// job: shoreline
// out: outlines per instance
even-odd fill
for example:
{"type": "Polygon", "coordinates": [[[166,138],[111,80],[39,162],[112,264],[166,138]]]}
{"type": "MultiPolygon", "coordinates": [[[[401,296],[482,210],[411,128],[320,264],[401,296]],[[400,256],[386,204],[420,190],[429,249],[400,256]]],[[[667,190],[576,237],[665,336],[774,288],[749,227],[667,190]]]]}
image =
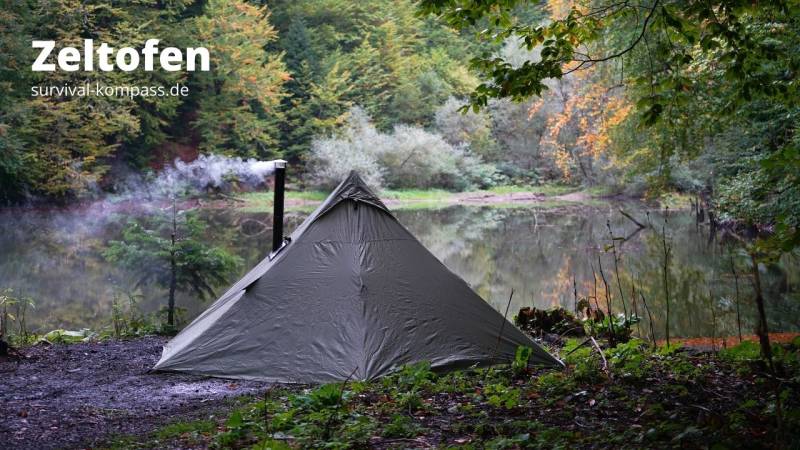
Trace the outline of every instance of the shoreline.
{"type": "MultiPolygon", "coordinates": [[[[564,185],[543,185],[539,186],[502,186],[486,190],[451,192],[438,189],[420,190],[381,190],[379,197],[387,206],[399,209],[410,207],[431,208],[458,205],[483,206],[530,206],[540,205],[549,207],[598,204],[602,202],[648,202],[641,198],[564,185]]],[[[0,214],[24,212],[41,213],[66,213],[97,210],[106,213],[123,213],[152,208],[164,208],[170,206],[170,201],[154,199],[120,199],[110,195],[104,198],[78,200],[71,203],[35,203],[0,206],[0,214]]],[[[252,212],[270,212],[272,207],[272,191],[252,191],[188,196],[180,199],[178,204],[183,208],[217,209],[222,208],[242,209],[252,212]]],[[[286,210],[301,210],[317,206],[327,197],[326,192],[314,190],[286,190],[285,204],[286,210]]]]}

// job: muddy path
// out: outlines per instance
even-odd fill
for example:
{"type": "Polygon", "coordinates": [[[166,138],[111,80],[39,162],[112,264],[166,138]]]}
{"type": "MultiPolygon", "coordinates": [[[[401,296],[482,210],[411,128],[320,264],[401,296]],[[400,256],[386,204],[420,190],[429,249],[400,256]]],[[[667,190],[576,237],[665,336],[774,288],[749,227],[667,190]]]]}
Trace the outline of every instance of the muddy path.
{"type": "Polygon", "coordinates": [[[0,359],[0,449],[82,448],[95,446],[115,435],[146,434],[155,428],[178,420],[206,418],[224,409],[232,397],[260,392],[267,386],[263,383],[245,382],[206,378],[186,375],[148,372],[160,356],[162,346],[168,339],[160,337],[147,337],[141,339],[67,345],[40,345],[22,350],[24,357],[18,362],[0,359]]]}

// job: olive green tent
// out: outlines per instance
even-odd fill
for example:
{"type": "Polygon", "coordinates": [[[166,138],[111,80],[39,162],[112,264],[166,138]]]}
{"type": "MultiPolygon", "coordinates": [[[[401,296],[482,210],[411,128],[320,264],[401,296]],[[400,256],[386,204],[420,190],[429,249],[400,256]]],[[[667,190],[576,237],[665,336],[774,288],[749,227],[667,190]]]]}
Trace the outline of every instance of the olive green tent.
{"type": "Polygon", "coordinates": [[[433,256],[391,213],[354,171],[292,234],[289,242],[257,265],[163,348],[163,354],[155,369],[230,378],[303,383],[343,380],[352,374],[354,378],[365,380],[383,376],[406,364],[424,361],[439,369],[510,362],[518,346],[532,347],[531,363],[556,367],[562,364],[508,322],[458,277],[433,256]]]}

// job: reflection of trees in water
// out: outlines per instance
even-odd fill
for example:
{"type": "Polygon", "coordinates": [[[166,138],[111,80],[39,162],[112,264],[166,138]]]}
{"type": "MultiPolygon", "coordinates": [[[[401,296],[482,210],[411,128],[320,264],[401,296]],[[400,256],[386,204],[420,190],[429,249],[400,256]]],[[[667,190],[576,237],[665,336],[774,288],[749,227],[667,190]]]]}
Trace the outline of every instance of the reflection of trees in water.
{"type": "Polygon", "coordinates": [[[126,280],[125,274],[108,265],[99,254],[109,230],[114,228],[118,219],[112,215],[102,220],[92,216],[84,217],[78,213],[34,213],[0,217],[0,245],[4,256],[0,262],[0,286],[13,288],[19,294],[32,297],[36,305],[29,315],[32,330],[39,331],[50,328],[84,326],[88,323],[96,323],[110,317],[110,309],[115,287],[126,280]]]}
{"type": "Polygon", "coordinates": [[[400,218],[436,256],[473,286],[481,295],[497,307],[504,306],[512,288],[516,289],[514,307],[530,304],[533,298],[540,307],[542,293],[547,293],[547,305],[561,304],[561,286],[571,285],[574,255],[564,251],[564,247],[583,249],[587,248],[586,235],[592,233],[592,221],[579,215],[567,215],[545,210],[454,207],[435,211],[417,211],[400,214],[400,218]]]}
{"type": "MultiPolygon", "coordinates": [[[[603,263],[614,312],[622,312],[619,293],[613,273],[613,256],[603,248],[610,241],[605,224],[609,219],[615,236],[629,239],[617,243],[620,260],[620,277],[628,309],[632,311],[632,283],[644,294],[653,315],[656,334],[662,336],[665,317],[662,259],[659,237],[652,228],[636,232],[637,227],[618,213],[616,206],[602,208],[582,208],[569,211],[467,207],[455,207],[434,211],[401,212],[399,218],[452,270],[460,275],[497,309],[504,309],[511,288],[516,291],[512,308],[533,305],[544,308],[560,305],[572,310],[574,304],[572,277],[576,278],[579,296],[592,295],[594,287],[592,269],[598,272],[598,296],[601,306],[605,308],[603,284],[599,280],[598,255],[603,263]]],[[[711,335],[713,304],[717,335],[736,336],[735,295],[732,276],[725,262],[729,251],[715,242],[710,243],[706,231],[696,227],[691,216],[680,212],[671,214],[667,231],[672,237],[672,259],[668,274],[672,299],[671,318],[672,334],[686,336],[711,335]]],[[[780,264],[769,268],[764,272],[765,291],[771,307],[769,313],[774,330],[796,330],[800,315],[797,288],[800,283],[796,271],[786,271],[785,267],[798,267],[797,256],[790,255],[780,264]]],[[[749,334],[755,325],[755,313],[752,301],[752,289],[746,275],[740,274],[740,297],[744,331],[749,334]]],[[[638,206],[625,206],[644,222],[645,212],[638,206]]],[[[664,219],[654,210],[651,219],[657,228],[664,219]]],[[[640,316],[646,316],[637,294],[637,306],[640,316]]]]}
{"type": "MultiPolygon", "coordinates": [[[[734,336],[738,334],[736,319],[736,294],[734,281],[730,266],[731,251],[739,253],[738,243],[721,244],[715,241],[710,243],[706,231],[697,228],[689,215],[677,215],[670,218],[669,224],[673,238],[672,249],[674,256],[668,275],[673,300],[670,320],[675,334],[687,336],[715,334],[719,336],[734,336]]],[[[789,284],[787,267],[798,267],[797,262],[785,258],[781,263],[768,266],[762,276],[770,326],[773,330],[797,330],[800,312],[796,290],[799,283],[789,284]]],[[[644,250],[626,269],[627,283],[631,281],[631,274],[635,274],[654,311],[654,327],[659,335],[663,334],[664,316],[662,260],[659,256],[660,243],[655,233],[648,229],[642,240],[645,246],[644,250]]],[[[753,334],[756,326],[756,314],[752,285],[744,256],[738,255],[739,297],[742,319],[742,331],[746,334],[753,334]]]]}
{"type": "MultiPolygon", "coordinates": [[[[615,312],[621,310],[613,272],[613,259],[602,247],[609,241],[605,221],[610,220],[615,236],[628,236],[637,228],[613,207],[561,209],[503,208],[457,206],[438,210],[398,210],[397,216],[440,260],[474,287],[482,297],[503,311],[511,289],[515,289],[513,311],[523,306],[551,307],[557,305],[573,308],[572,277],[576,278],[580,296],[593,293],[592,267],[600,256],[608,279],[615,312]]],[[[29,317],[33,328],[108,326],[112,297],[132,285],[132,276],[107,263],[99,254],[107,241],[118,237],[122,226],[129,216],[85,216],[80,213],[27,213],[0,215],[0,287],[16,287],[17,293],[34,298],[37,305],[29,317]]],[[[673,262],[668,273],[673,297],[671,320],[674,335],[710,334],[709,291],[714,297],[718,335],[736,335],[735,296],[727,249],[716,243],[708,244],[707,232],[697,228],[689,214],[675,213],[670,218],[669,229],[673,239],[673,262]]],[[[259,230],[259,226],[271,227],[271,214],[229,209],[212,209],[199,212],[208,225],[207,240],[243,258],[242,272],[232,277],[233,282],[265,256],[271,247],[271,229],[259,230]]],[[[627,296],[634,280],[652,308],[656,331],[663,334],[664,312],[659,241],[654,231],[646,228],[618,246],[622,282],[629,310],[632,302],[627,296]]],[[[762,278],[771,326],[774,330],[798,330],[800,313],[800,276],[798,255],[785,255],[779,264],[764,269],[762,278]]],[[[751,333],[755,323],[752,289],[744,263],[738,268],[744,333],[751,333]]],[[[151,286],[144,286],[141,307],[145,312],[156,311],[166,293],[151,286]]],[[[189,307],[187,319],[208,306],[185,294],[177,296],[179,305],[189,307]]],[[[305,217],[305,213],[287,215],[287,231],[293,230],[305,217]]],[[[644,222],[644,211],[639,207],[626,205],[626,209],[644,222]]],[[[661,224],[660,215],[653,213],[652,223],[661,224]]],[[[598,283],[598,297],[603,301],[603,285],[598,283]]]]}
{"type": "Polygon", "coordinates": [[[496,246],[493,238],[503,221],[505,211],[499,209],[451,207],[439,210],[414,210],[397,212],[397,217],[426,247],[452,270],[459,275],[484,297],[483,286],[487,280],[491,278],[495,268],[492,260],[496,246]]]}
{"type": "MultiPolygon", "coordinates": [[[[119,237],[122,226],[130,219],[131,215],[86,215],[80,211],[62,212],[55,211],[47,212],[26,211],[22,213],[0,215],[0,247],[3,257],[0,261],[0,288],[11,287],[17,294],[32,297],[37,306],[28,313],[32,331],[41,331],[56,328],[102,327],[110,324],[111,303],[115,295],[128,292],[136,280],[131,274],[107,262],[101,255],[107,241],[119,237]]],[[[241,269],[245,272],[268,253],[271,242],[271,216],[267,214],[249,214],[239,210],[201,210],[201,217],[209,224],[206,238],[215,245],[221,245],[246,260],[241,269]],[[269,225],[270,229],[254,237],[242,229],[246,219],[254,219],[269,225]]],[[[140,308],[146,312],[157,311],[165,295],[165,290],[152,286],[142,286],[140,308]]],[[[178,293],[177,304],[188,309],[189,318],[208,305],[197,300],[189,293],[178,293]]],[[[296,227],[302,217],[290,214],[287,218],[287,230],[296,227]]]]}

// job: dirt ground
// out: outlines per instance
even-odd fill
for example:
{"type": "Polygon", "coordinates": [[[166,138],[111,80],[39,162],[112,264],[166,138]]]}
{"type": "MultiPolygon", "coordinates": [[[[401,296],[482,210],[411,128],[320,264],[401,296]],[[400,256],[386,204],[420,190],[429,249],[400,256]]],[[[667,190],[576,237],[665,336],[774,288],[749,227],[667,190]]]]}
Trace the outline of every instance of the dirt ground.
{"type": "Polygon", "coordinates": [[[168,339],[160,337],[149,337],[135,340],[65,345],[39,345],[24,349],[20,362],[0,360],[0,449],[86,448],[104,442],[111,436],[123,434],[144,434],[173,420],[206,418],[223,409],[230,397],[262,391],[266,386],[262,383],[233,381],[176,374],[148,372],[160,356],[162,346],[168,339]]]}

